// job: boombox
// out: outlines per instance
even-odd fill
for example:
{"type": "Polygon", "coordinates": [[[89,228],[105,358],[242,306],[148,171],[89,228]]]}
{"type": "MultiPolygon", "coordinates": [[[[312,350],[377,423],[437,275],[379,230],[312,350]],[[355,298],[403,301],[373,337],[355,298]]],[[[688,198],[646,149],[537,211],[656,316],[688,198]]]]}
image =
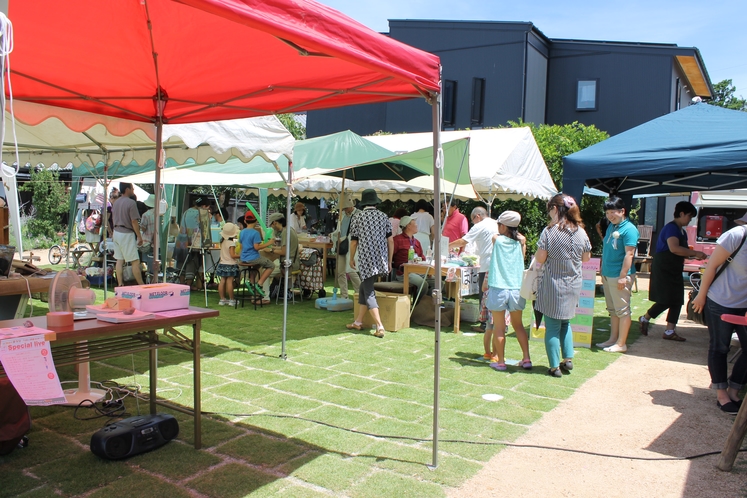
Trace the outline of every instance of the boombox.
{"type": "Polygon", "coordinates": [[[98,456],[107,459],[118,459],[127,458],[162,446],[177,436],[179,432],[178,422],[173,416],[166,414],[155,414],[128,418],[107,426],[93,434],[90,445],[92,452],[98,456]]]}

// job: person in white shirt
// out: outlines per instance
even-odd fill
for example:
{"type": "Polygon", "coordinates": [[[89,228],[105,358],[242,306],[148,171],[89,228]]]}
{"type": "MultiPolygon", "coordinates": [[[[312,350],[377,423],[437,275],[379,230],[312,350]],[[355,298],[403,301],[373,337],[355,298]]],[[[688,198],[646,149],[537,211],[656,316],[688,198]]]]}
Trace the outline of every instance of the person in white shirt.
{"type": "MultiPolygon", "coordinates": [[[[470,243],[474,244],[479,260],[480,265],[479,270],[479,288],[483,289],[483,282],[485,278],[485,273],[490,269],[490,265],[493,247],[493,238],[498,232],[498,225],[497,221],[489,217],[486,209],[482,207],[477,207],[472,210],[470,218],[473,224],[472,228],[461,238],[449,243],[449,250],[463,247],[470,243]]],[[[486,325],[484,321],[478,326],[473,327],[474,331],[484,332],[486,325]]],[[[481,297],[481,306],[485,305],[484,304],[481,297]]]]}
{"type": "Polygon", "coordinates": [[[291,213],[289,226],[299,233],[307,231],[306,219],[306,215],[307,211],[304,203],[299,201],[295,204],[293,213],[291,213]]]}
{"type": "Polygon", "coordinates": [[[436,233],[437,229],[435,220],[433,219],[433,215],[429,212],[430,206],[427,201],[420,199],[415,205],[415,212],[410,216],[418,227],[418,233],[415,234],[415,237],[423,248],[423,252],[428,252],[428,251],[436,238],[436,233]]]}

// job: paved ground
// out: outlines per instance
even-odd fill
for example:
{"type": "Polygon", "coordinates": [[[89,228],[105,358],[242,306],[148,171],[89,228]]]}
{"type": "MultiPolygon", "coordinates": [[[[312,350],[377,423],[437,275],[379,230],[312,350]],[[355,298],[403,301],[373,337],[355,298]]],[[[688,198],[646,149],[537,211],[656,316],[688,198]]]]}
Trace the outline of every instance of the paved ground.
{"type": "MultiPolygon", "coordinates": [[[[625,457],[653,458],[684,457],[722,449],[734,419],[717,409],[706,365],[708,334],[704,327],[681,320],[678,331],[688,342],[678,343],[662,340],[663,325],[652,326],[648,337],[641,336],[617,361],[585,384],[570,398],[548,413],[516,443],[557,447],[625,457]]],[[[479,474],[459,488],[448,492],[451,497],[521,496],[634,497],[747,497],[747,453],[739,454],[734,471],[725,473],[716,469],[717,455],[692,460],[666,461],[649,461],[610,457],[538,448],[512,448],[499,452],[479,474]]],[[[640,291],[645,292],[647,282],[642,278],[640,291]]]]}

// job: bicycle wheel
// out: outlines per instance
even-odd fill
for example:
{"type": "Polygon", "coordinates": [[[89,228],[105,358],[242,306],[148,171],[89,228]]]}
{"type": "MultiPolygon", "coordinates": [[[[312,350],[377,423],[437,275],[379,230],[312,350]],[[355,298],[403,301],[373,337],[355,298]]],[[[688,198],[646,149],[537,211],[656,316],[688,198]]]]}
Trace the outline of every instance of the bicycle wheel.
{"type": "Polygon", "coordinates": [[[51,264],[56,265],[61,262],[63,256],[63,252],[62,248],[58,245],[54,245],[49,249],[48,258],[51,264]]]}

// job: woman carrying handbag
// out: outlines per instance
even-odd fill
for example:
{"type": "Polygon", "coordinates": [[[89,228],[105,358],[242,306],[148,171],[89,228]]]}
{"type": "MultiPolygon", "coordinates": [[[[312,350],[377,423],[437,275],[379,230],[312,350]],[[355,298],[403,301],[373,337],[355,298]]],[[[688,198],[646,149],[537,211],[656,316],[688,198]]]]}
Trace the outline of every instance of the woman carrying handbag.
{"type": "Polygon", "coordinates": [[[699,292],[691,304],[696,312],[704,311],[710,338],[708,357],[708,367],[711,378],[711,387],[717,391],[717,406],[724,412],[734,415],[738,412],[742,402],[738,394],[747,381],[747,355],[742,353],[735,362],[730,376],[728,376],[727,356],[729,351],[732,334],[736,332],[743,351],[747,351],[747,327],[723,321],[721,317],[725,314],[740,315],[747,313],[747,291],[744,284],[747,280],[747,249],[744,244],[747,237],[747,226],[737,226],[723,234],[717,241],[717,245],[708,262],[702,278],[699,292]]]}

